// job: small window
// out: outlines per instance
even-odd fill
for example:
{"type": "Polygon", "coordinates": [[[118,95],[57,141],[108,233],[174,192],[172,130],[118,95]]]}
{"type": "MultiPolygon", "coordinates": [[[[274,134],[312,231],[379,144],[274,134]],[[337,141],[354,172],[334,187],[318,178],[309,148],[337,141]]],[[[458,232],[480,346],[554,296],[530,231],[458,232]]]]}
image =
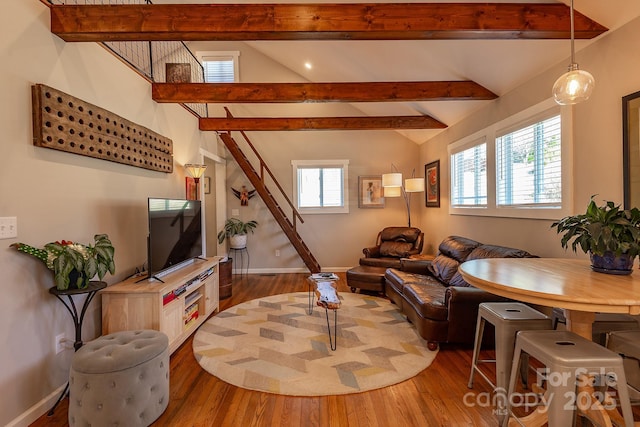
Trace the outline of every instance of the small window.
{"type": "Polygon", "coordinates": [[[537,121],[528,125],[521,125],[516,129],[496,138],[496,161],[497,205],[502,207],[529,206],[559,207],[562,202],[561,122],[560,115],[556,114],[543,120],[537,121]]]}
{"type": "Polygon", "coordinates": [[[201,60],[204,70],[204,81],[207,83],[231,83],[239,81],[238,70],[238,62],[239,52],[199,52],[198,55],[201,60]]]}
{"type": "Polygon", "coordinates": [[[324,160],[322,161],[292,161],[293,171],[294,202],[301,213],[348,213],[348,160],[324,160]]]}
{"type": "Polygon", "coordinates": [[[468,207],[477,206],[487,206],[487,157],[486,144],[483,139],[471,147],[458,152],[451,155],[451,194],[452,206],[464,206],[468,207]]]}

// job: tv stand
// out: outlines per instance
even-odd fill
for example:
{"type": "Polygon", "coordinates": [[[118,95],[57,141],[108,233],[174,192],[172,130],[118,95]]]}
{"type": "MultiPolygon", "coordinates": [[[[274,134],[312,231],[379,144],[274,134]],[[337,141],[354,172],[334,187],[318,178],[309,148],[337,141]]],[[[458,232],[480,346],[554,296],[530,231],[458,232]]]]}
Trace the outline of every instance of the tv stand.
{"type": "Polygon", "coordinates": [[[168,336],[171,354],[213,313],[219,309],[219,263],[221,256],[202,259],[197,259],[192,263],[163,276],[161,282],[151,276],[141,280],[135,277],[107,287],[101,291],[102,299],[102,333],[106,334],[126,330],[151,329],[163,332],[168,336]]]}

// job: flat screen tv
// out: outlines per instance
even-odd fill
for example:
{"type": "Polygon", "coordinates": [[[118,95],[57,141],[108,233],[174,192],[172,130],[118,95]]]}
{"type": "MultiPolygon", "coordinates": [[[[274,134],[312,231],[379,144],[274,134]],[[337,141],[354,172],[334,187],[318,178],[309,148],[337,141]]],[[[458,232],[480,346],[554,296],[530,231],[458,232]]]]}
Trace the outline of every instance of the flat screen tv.
{"type": "Polygon", "coordinates": [[[159,277],[164,272],[202,255],[202,231],[201,202],[196,200],[167,199],[159,198],[148,198],[148,219],[149,223],[148,246],[148,267],[149,277],[159,277]]]}

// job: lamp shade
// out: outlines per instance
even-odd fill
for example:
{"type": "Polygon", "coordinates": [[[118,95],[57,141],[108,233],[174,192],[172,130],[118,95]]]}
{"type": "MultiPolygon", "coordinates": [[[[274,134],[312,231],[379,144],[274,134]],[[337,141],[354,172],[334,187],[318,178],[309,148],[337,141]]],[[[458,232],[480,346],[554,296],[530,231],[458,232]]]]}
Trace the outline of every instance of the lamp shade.
{"type": "Polygon", "coordinates": [[[383,187],[384,198],[385,197],[400,197],[401,195],[401,187],[383,187]]]}
{"type": "Polygon", "coordinates": [[[400,173],[389,173],[387,174],[383,174],[382,177],[382,186],[385,187],[401,187],[402,185],[402,174],[400,173]]]}
{"type": "Polygon", "coordinates": [[[589,72],[578,69],[577,64],[572,64],[568,72],[559,77],[556,81],[553,87],[553,95],[556,102],[561,105],[570,105],[579,103],[587,100],[590,96],[594,88],[595,84],[594,78],[589,72]]]}
{"type": "Polygon", "coordinates": [[[185,164],[185,167],[190,176],[194,178],[194,179],[198,179],[203,175],[205,170],[206,170],[207,166],[203,164],[185,164]]]}
{"type": "Polygon", "coordinates": [[[409,193],[416,192],[421,192],[425,191],[425,185],[424,178],[409,178],[405,180],[405,191],[409,193]]]}

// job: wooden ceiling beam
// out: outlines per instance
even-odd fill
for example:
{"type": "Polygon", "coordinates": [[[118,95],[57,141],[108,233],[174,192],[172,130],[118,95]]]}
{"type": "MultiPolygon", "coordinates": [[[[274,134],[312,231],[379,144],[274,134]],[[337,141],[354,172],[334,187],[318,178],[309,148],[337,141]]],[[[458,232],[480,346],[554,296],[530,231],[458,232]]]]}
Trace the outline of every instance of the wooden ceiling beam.
{"type": "Polygon", "coordinates": [[[364,116],[362,117],[328,117],[292,118],[199,118],[199,128],[203,131],[290,131],[313,130],[379,130],[388,129],[392,130],[405,129],[442,129],[448,126],[430,116],[364,116]]]}
{"type": "MultiPolygon", "coordinates": [[[[169,40],[186,41],[226,40],[231,41],[272,40],[403,40],[436,39],[568,39],[570,35],[570,8],[560,3],[359,3],[355,4],[136,4],[114,5],[51,5],[51,31],[68,42],[81,42],[169,40]]],[[[576,11],[575,16],[575,36],[579,39],[589,39],[604,33],[608,29],[576,11]]]]}
{"type": "Polygon", "coordinates": [[[160,103],[290,103],[313,102],[389,102],[463,100],[491,100],[497,98],[497,95],[473,81],[438,81],[434,82],[350,82],[328,83],[152,83],[152,99],[160,103]]]}

